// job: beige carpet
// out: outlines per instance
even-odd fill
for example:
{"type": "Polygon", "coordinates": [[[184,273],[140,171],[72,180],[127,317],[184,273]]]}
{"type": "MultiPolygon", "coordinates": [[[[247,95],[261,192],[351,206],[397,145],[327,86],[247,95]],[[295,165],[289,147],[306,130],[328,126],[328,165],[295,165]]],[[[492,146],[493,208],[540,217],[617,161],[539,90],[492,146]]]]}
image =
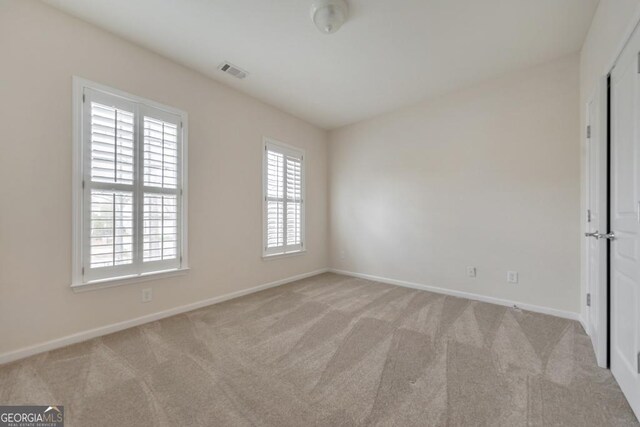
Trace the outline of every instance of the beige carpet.
{"type": "Polygon", "coordinates": [[[337,426],[370,425],[423,426],[502,425],[632,426],[638,424],[609,371],[597,368],[588,338],[577,322],[497,306],[330,274],[325,274],[27,359],[0,368],[0,404],[64,404],[68,426],[201,426],[337,426]]]}

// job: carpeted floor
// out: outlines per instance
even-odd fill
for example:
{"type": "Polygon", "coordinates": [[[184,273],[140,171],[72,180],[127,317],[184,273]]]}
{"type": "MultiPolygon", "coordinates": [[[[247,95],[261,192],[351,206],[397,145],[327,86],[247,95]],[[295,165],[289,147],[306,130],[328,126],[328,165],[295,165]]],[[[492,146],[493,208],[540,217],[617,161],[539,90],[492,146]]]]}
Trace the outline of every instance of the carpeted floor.
{"type": "Polygon", "coordinates": [[[325,274],[51,352],[0,367],[0,404],[64,404],[68,426],[228,426],[311,426],[394,425],[398,426],[555,425],[578,426],[639,425],[609,371],[597,368],[589,340],[578,323],[534,313],[331,274],[325,274]]]}

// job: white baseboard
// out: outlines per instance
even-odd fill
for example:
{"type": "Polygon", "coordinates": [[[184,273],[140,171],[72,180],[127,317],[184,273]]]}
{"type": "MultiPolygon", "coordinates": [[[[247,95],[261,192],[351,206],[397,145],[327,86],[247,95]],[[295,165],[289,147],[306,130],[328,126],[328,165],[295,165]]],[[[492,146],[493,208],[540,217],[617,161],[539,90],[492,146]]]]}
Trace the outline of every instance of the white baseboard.
{"type": "Polygon", "coordinates": [[[511,307],[517,306],[520,309],[545,314],[577,321],[581,321],[579,313],[570,312],[561,310],[524,303],[477,294],[438,287],[411,282],[366,274],[330,268],[329,271],[335,273],[379,282],[394,285],[416,289],[458,297],[511,307]]]}
{"type": "Polygon", "coordinates": [[[326,268],[282,279],[250,288],[147,315],[85,331],[31,346],[0,354],[0,365],[8,363],[41,353],[109,334],[140,325],[219,303],[260,291],[320,274],[330,271],[339,274],[400,286],[486,302],[511,307],[516,306],[521,309],[578,321],[585,327],[584,321],[578,313],[565,311],[471,293],[371,275],[335,269],[326,268]]]}
{"type": "Polygon", "coordinates": [[[326,268],[282,279],[250,288],[208,299],[128,320],[77,333],[42,343],[12,351],[0,354],[0,365],[8,363],[41,353],[109,334],[140,325],[226,301],[253,293],[327,272],[329,268],[326,268]]]}
{"type": "Polygon", "coordinates": [[[578,315],[578,320],[582,327],[583,327],[585,334],[590,335],[589,331],[586,324],[584,317],[582,315],[578,315]]]}

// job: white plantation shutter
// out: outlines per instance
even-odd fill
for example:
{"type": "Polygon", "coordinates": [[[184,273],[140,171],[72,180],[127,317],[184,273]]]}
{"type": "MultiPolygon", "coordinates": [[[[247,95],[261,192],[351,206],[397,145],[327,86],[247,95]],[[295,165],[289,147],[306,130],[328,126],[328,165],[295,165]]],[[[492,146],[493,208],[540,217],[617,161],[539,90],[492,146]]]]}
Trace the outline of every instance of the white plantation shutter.
{"type": "Polygon", "coordinates": [[[164,121],[145,116],[144,119],[144,185],[151,187],[166,188],[177,189],[178,156],[178,124],[164,121]]]}
{"type": "Polygon", "coordinates": [[[181,116],[99,90],[84,87],[82,114],[82,247],[81,254],[82,282],[123,277],[180,268],[182,249],[182,139],[181,116]]]}
{"type": "Polygon", "coordinates": [[[90,147],[91,159],[91,181],[96,182],[133,184],[134,152],[134,113],[125,109],[117,108],[92,101],[90,105],[91,123],[91,143],[90,147]]]}
{"type": "Polygon", "coordinates": [[[144,193],[144,222],[143,245],[143,258],[144,262],[169,260],[174,260],[178,257],[177,248],[178,239],[177,230],[177,196],[160,194],[144,193]]]}
{"type": "Polygon", "coordinates": [[[90,222],[90,234],[89,239],[90,257],[89,264],[90,268],[110,267],[122,265],[132,264],[133,260],[133,192],[109,191],[92,189],[90,195],[90,222]]]}
{"type": "Polygon", "coordinates": [[[264,234],[264,255],[282,254],[301,251],[303,247],[304,216],[303,199],[304,187],[303,152],[279,143],[267,141],[265,145],[264,166],[264,199],[265,203],[264,234]]]}
{"type": "Polygon", "coordinates": [[[298,157],[286,156],[286,184],[287,189],[286,212],[286,244],[289,246],[298,246],[302,244],[301,228],[302,182],[301,178],[302,170],[302,158],[298,157]]]}
{"type": "Polygon", "coordinates": [[[284,246],[284,154],[273,151],[266,151],[267,194],[266,198],[267,207],[266,228],[267,248],[276,248],[284,246]]]}
{"type": "Polygon", "coordinates": [[[143,116],[143,153],[143,181],[144,189],[143,204],[142,259],[146,269],[155,269],[154,265],[161,265],[165,268],[177,267],[179,263],[179,202],[180,198],[179,181],[179,130],[180,126],[179,117],[175,117],[145,108],[143,116]]]}

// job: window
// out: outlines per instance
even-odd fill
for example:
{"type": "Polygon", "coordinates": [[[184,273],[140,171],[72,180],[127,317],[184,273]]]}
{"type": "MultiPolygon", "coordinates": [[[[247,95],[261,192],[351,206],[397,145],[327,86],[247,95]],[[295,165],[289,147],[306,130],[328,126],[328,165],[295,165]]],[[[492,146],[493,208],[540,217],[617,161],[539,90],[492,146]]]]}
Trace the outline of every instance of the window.
{"type": "Polygon", "coordinates": [[[185,183],[186,171],[186,113],[80,79],[74,79],[75,92],[74,185],[74,286],[119,279],[129,279],[184,269],[186,264],[186,227],[183,220],[186,207],[185,183]]]}
{"type": "Polygon", "coordinates": [[[278,255],[304,251],[304,191],[304,155],[303,151],[275,141],[265,140],[263,169],[264,173],[264,256],[278,255]]]}

